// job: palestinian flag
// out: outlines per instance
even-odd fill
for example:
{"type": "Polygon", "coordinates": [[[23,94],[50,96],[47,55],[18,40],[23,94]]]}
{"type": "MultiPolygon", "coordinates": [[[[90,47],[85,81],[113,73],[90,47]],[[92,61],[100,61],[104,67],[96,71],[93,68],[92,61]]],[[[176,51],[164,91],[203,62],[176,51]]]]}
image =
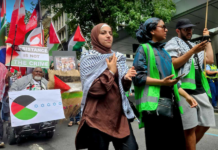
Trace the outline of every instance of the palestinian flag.
{"type": "Polygon", "coordinates": [[[54,44],[61,43],[56,31],[54,27],[53,22],[51,22],[50,26],[49,35],[50,39],[50,43],[54,44]]]}
{"type": "Polygon", "coordinates": [[[54,44],[50,43],[50,37],[48,37],[47,41],[47,45],[49,53],[49,56],[52,56],[52,52],[57,50],[60,44],[54,44]]]}
{"type": "Polygon", "coordinates": [[[47,40],[47,45],[49,52],[49,56],[52,56],[52,52],[57,50],[60,44],[61,43],[56,31],[54,27],[53,22],[51,22],[49,32],[49,36],[47,40]]]}
{"type": "Polygon", "coordinates": [[[81,49],[81,48],[85,43],[85,39],[82,34],[80,27],[81,26],[78,26],[74,35],[72,35],[72,37],[70,39],[68,43],[68,51],[76,51],[81,49]]]}
{"type": "Polygon", "coordinates": [[[55,75],[54,76],[54,89],[60,89],[61,90],[61,94],[62,93],[71,89],[71,87],[64,82],[55,75]]]}

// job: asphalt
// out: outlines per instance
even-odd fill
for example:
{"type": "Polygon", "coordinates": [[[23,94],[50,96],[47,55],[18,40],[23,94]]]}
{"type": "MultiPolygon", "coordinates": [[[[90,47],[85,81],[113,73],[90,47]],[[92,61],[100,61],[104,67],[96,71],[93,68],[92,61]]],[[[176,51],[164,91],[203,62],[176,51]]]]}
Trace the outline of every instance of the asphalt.
{"type": "MultiPolygon", "coordinates": [[[[68,121],[65,120],[58,123],[56,129],[55,133],[52,139],[47,139],[42,135],[43,136],[38,136],[32,137],[24,141],[18,145],[10,145],[7,143],[7,139],[5,133],[3,141],[5,142],[5,150],[75,150],[75,138],[78,126],[76,124],[72,127],[67,127],[68,121]]],[[[211,128],[208,131],[202,139],[197,145],[197,150],[218,150],[218,113],[215,113],[215,115],[217,127],[211,128]]],[[[146,150],[144,133],[144,129],[138,129],[138,125],[137,121],[133,121],[135,122],[131,123],[133,130],[135,136],[139,147],[139,150],[146,150]]],[[[111,143],[109,149],[110,150],[114,150],[114,149],[111,143]]],[[[133,101],[134,97],[130,97],[130,100],[133,101]]]]}
{"type": "MultiPolygon", "coordinates": [[[[6,134],[4,137],[5,146],[4,150],[75,150],[75,145],[74,143],[77,130],[78,126],[76,124],[72,127],[67,127],[67,121],[63,121],[58,123],[54,136],[52,139],[47,139],[43,136],[33,137],[30,138],[18,145],[8,145],[6,137],[6,134]]],[[[218,127],[213,127],[215,128],[210,128],[203,138],[197,145],[197,150],[218,150],[218,127]]],[[[146,150],[145,144],[144,129],[138,129],[138,124],[135,120],[132,124],[132,126],[137,142],[139,146],[139,150],[146,150]]],[[[215,114],[216,119],[216,123],[218,126],[218,114],[215,114]]],[[[113,146],[111,144],[109,150],[114,150],[113,146]]]]}

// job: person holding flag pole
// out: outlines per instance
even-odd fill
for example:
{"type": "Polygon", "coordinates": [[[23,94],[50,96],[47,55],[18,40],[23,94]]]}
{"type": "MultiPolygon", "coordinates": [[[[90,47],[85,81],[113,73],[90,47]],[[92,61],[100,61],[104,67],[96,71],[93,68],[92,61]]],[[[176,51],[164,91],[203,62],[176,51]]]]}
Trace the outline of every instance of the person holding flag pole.
{"type": "MultiPolygon", "coordinates": [[[[181,19],[177,22],[176,31],[179,37],[175,37],[166,43],[165,48],[171,57],[172,58],[172,62],[179,76],[184,74],[184,75],[179,82],[181,84],[181,88],[183,89],[197,101],[198,107],[194,108],[190,108],[186,103],[182,104],[185,113],[181,115],[183,124],[183,128],[186,140],[186,150],[196,150],[196,145],[202,138],[208,129],[211,127],[217,126],[216,125],[214,114],[214,110],[208,98],[212,98],[210,88],[207,80],[203,72],[205,63],[210,64],[214,64],[214,58],[213,49],[211,44],[209,40],[204,37],[209,37],[209,32],[206,25],[203,31],[203,39],[201,43],[197,44],[190,42],[192,36],[194,24],[193,25],[189,19],[181,19]]],[[[206,11],[206,21],[207,19],[208,1],[207,0],[206,11]]],[[[180,97],[183,103],[183,97],[180,97]]],[[[205,23],[207,25],[207,21],[205,23]]]]}

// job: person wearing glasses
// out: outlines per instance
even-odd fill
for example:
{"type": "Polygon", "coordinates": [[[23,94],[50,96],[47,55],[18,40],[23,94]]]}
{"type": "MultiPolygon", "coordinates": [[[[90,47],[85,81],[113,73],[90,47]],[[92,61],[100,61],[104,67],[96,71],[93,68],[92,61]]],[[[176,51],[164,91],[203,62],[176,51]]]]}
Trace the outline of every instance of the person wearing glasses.
{"type": "Polygon", "coordinates": [[[133,62],[133,66],[135,67],[137,74],[133,79],[135,90],[136,107],[140,114],[139,117],[140,122],[139,124],[139,128],[145,128],[145,135],[147,150],[185,150],[185,139],[182,125],[181,114],[183,113],[182,108],[180,105],[181,101],[179,95],[179,94],[185,97],[185,102],[190,107],[194,107],[198,105],[195,100],[183,90],[178,85],[179,78],[176,78],[175,73],[170,55],[165,51],[164,47],[165,43],[159,43],[167,38],[166,37],[168,31],[162,19],[156,18],[150,18],[143,23],[140,27],[136,33],[136,37],[141,45],[138,48],[133,62]]]}
{"type": "MultiPolygon", "coordinates": [[[[35,69],[34,67],[32,74],[27,75],[15,81],[11,86],[9,90],[9,92],[14,91],[23,91],[28,90],[32,91],[41,90],[46,90],[47,88],[48,81],[44,78],[43,77],[43,71],[41,67],[36,67],[35,69]]],[[[40,128],[44,128],[52,125],[52,122],[48,121],[50,122],[44,122],[40,124],[40,128]]],[[[27,130],[31,128],[31,125],[26,125],[21,129],[26,130],[27,130]]]]}
{"type": "MultiPolygon", "coordinates": [[[[196,45],[190,41],[192,37],[194,24],[193,25],[189,19],[180,19],[176,25],[176,31],[179,37],[175,37],[166,43],[165,48],[171,57],[172,58],[172,62],[176,71],[179,75],[184,75],[180,80],[181,87],[197,101],[198,105],[196,108],[190,108],[188,104],[183,101],[184,97],[181,97],[181,103],[185,113],[181,115],[183,124],[184,132],[186,140],[186,150],[196,150],[196,145],[201,139],[205,133],[210,127],[215,126],[215,122],[214,111],[212,105],[210,104],[209,97],[211,98],[211,94],[209,85],[203,73],[204,61],[204,50],[206,50],[206,60],[205,60],[207,64],[214,64],[214,58],[213,51],[210,40],[208,41],[204,41],[196,45]]],[[[206,27],[203,31],[203,36],[209,36],[209,32],[206,27]]]]}
{"type": "Polygon", "coordinates": [[[10,88],[10,91],[15,91],[30,90],[34,91],[35,90],[45,90],[47,89],[47,85],[48,81],[44,78],[43,77],[43,71],[41,67],[37,67],[33,70],[32,74],[26,75],[28,76],[23,76],[23,77],[15,81],[10,88]]]}

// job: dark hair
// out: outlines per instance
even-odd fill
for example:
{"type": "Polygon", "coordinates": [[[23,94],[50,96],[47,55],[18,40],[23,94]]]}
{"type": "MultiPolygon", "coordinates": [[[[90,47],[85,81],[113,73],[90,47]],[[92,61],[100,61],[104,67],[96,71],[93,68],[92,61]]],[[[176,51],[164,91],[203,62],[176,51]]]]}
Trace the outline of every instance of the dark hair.
{"type": "Polygon", "coordinates": [[[161,20],[163,19],[155,18],[151,18],[147,19],[143,24],[141,24],[139,28],[136,32],[136,36],[139,43],[145,43],[152,39],[152,34],[150,32],[153,30],[155,30],[160,20],[161,20]]]}

